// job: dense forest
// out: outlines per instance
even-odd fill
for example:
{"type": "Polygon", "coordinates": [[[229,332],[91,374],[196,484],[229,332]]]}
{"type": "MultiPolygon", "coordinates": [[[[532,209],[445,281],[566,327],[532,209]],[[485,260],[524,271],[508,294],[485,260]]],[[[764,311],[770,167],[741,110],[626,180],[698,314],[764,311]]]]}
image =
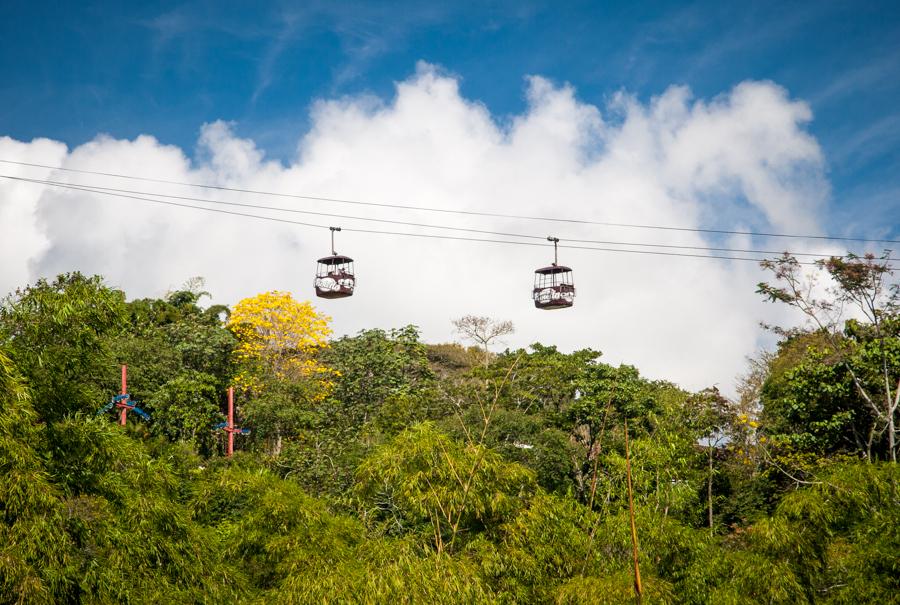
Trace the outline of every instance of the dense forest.
{"type": "Polygon", "coordinates": [[[496,353],[490,340],[513,329],[501,319],[465,317],[456,321],[463,344],[425,344],[414,325],[331,339],[328,318],[310,304],[280,292],[262,293],[228,307],[214,304],[198,279],[160,299],[131,299],[99,278],[73,273],[35,282],[4,298],[0,311],[0,603],[900,603],[900,472],[896,463],[900,349],[897,287],[884,258],[852,257],[821,262],[818,268],[831,286],[815,299],[806,286],[808,271],[790,256],[764,263],[771,281],[759,284],[761,297],[797,308],[808,320],[799,326],[777,328],[778,348],[751,359],[735,398],[711,389],[690,393],[669,382],[646,379],[633,366],[605,364],[600,350],[559,351],[550,343],[496,353]],[[121,391],[121,366],[126,365],[130,398],[149,418],[130,410],[124,427],[112,398],[121,391]],[[235,400],[234,456],[226,457],[226,392],[233,387],[235,400]]]}

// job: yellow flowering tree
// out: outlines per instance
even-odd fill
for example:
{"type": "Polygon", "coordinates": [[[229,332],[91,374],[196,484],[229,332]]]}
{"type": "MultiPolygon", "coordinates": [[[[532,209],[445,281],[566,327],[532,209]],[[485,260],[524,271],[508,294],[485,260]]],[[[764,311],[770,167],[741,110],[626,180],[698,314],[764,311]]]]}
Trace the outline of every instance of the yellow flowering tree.
{"type": "Polygon", "coordinates": [[[304,424],[304,418],[310,411],[309,404],[322,401],[331,393],[337,373],[319,362],[318,355],[328,344],[330,317],[317,312],[310,303],[297,301],[287,292],[272,291],[241,300],[232,311],[227,326],[239,341],[235,353],[239,372],[234,381],[236,386],[244,395],[241,408],[245,418],[252,423],[255,434],[269,441],[271,453],[278,454],[281,449],[282,437],[291,433],[304,424]]]}
{"type": "Polygon", "coordinates": [[[287,292],[272,291],[260,294],[240,301],[234,308],[228,321],[227,326],[239,341],[235,353],[241,371],[236,380],[237,386],[247,389],[259,388],[266,377],[281,380],[315,377],[323,379],[321,398],[326,397],[332,372],[317,362],[318,353],[327,346],[327,338],[331,333],[329,326],[330,317],[317,313],[309,302],[298,302],[287,292]]]}

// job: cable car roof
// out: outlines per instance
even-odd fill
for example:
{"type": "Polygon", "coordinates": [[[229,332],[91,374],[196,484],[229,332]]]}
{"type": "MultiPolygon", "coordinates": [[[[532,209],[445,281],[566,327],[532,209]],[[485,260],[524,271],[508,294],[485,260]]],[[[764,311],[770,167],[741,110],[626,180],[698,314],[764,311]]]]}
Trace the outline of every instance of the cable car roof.
{"type": "Polygon", "coordinates": [[[333,255],[329,256],[320,258],[317,262],[322,264],[329,265],[336,265],[348,263],[353,262],[353,259],[347,256],[341,255],[333,255]]]}
{"type": "Polygon", "coordinates": [[[541,268],[535,270],[535,273],[548,275],[553,274],[557,274],[567,272],[571,272],[571,269],[569,267],[560,265],[553,265],[541,268]]]}

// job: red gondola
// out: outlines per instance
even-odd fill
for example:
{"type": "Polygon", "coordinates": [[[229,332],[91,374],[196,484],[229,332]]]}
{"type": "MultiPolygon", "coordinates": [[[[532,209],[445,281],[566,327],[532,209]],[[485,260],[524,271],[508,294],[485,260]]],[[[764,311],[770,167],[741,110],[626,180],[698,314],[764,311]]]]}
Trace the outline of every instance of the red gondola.
{"type": "Polygon", "coordinates": [[[317,270],[314,284],[317,297],[329,299],[342,298],[352,296],[355,288],[355,278],[352,258],[342,255],[338,255],[334,249],[334,231],[340,231],[341,227],[330,227],[331,232],[332,250],[332,255],[317,259],[317,270]]]}
{"type": "Polygon", "coordinates": [[[558,265],[557,250],[559,239],[554,237],[546,238],[554,244],[554,261],[551,266],[540,268],[535,271],[533,294],[534,303],[536,308],[544,310],[552,310],[573,307],[575,294],[575,288],[573,280],[572,271],[569,267],[558,265]]]}

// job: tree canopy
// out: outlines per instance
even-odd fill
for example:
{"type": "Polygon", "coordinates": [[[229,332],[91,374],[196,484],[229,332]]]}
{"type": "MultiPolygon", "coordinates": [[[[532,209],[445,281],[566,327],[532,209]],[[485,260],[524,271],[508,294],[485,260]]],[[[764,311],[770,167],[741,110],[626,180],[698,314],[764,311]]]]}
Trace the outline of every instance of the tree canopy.
{"type": "Polygon", "coordinates": [[[800,266],[788,257],[769,262],[775,282],[759,286],[767,299],[800,307],[813,323],[779,331],[778,348],[754,359],[734,401],[713,387],[692,393],[666,381],[646,379],[634,366],[607,364],[599,350],[561,351],[549,343],[496,353],[451,343],[426,344],[413,324],[330,338],[329,318],[314,307],[283,292],[262,293],[229,307],[210,303],[198,279],[161,298],[131,300],[101,279],[74,273],[39,281],[4,298],[0,309],[0,603],[623,603],[635,599],[635,566],[641,573],[641,603],[891,603],[900,593],[900,483],[894,435],[900,361],[896,286],[877,258],[832,259],[821,264],[833,287],[818,299],[807,298],[800,266]],[[121,426],[101,410],[119,390],[119,365],[128,365],[129,393],[151,417],[121,426]],[[226,389],[236,386],[236,424],[251,431],[236,438],[236,454],[228,458],[225,448],[226,389]],[[851,303],[860,313],[843,319],[832,312],[851,303]]]}

